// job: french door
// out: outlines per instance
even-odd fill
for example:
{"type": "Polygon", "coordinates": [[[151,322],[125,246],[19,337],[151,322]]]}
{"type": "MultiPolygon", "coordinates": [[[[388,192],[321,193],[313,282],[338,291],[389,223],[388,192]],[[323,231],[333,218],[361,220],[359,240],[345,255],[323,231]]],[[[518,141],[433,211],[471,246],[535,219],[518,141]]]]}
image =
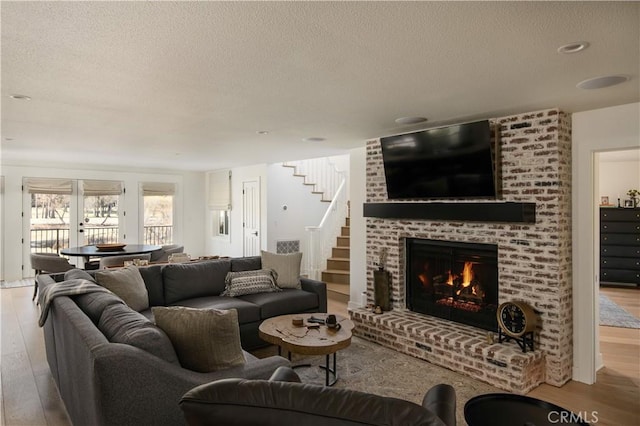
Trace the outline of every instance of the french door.
{"type": "MultiPolygon", "coordinates": [[[[58,253],[65,248],[91,244],[115,242],[120,241],[122,223],[120,206],[122,202],[123,192],[119,181],[101,181],[41,178],[25,178],[23,182],[23,277],[30,277],[34,275],[30,263],[30,253],[58,253]]],[[[70,262],[82,268],[82,258],[71,258],[70,262]]]]}

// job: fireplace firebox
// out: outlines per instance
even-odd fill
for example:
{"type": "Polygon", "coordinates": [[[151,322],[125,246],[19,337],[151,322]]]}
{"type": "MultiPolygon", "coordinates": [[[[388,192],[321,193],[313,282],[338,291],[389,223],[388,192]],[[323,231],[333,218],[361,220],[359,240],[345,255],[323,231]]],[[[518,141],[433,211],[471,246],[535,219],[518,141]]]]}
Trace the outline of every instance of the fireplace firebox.
{"type": "Polygon", "coordinates": [[[415,312],[438,317],[492,331],[497,331],[496,313],[498,301],[497,245],[488,244],[469,243],[407,238],[406,243],[406,307],[415,312]]]}

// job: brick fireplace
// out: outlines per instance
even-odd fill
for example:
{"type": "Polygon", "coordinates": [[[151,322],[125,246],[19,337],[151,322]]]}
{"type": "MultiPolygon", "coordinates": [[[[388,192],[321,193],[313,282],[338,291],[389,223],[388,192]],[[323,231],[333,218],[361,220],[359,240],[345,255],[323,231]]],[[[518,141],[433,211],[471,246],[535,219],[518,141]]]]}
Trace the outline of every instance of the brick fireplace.
{"type": "MultiPolygon", "coordinates": [[[[494,203],[512,202],[535,203],[536,216],[535,223],[514,223],[495,221],[438,220],[417,218],[403,219],[367,217],[367,301],[373,304],[374,296],[373,274],[382,248],[387,250],[386,268],[392,276],[392,310],[377,315],[365,309],[352,309],[350,313],[359,336],[516,393],[526,393],[543,382],[560,387],[572,377],[572,362],[571,209],[571,125],[569,116],[558,110],[553,109],[493,119],[499,125],[503,199],[494,203]],[[497,246],[498,304],[510,300],[526,301],[535,309],[538,316],[538,325],[535,335],[535,350],[523,353],[515,342],[497,343],[497,336],[489,327],[479,327],[409,310],[405,271],[407,241],[412,239],[497,246]],[[495,343],[489,342],[488,333],[496,336],[495,343]]],[[[366,171],[367,203],[387,203],[386,186],[379,139],[367,142],[366,171]]],[[[477,205],[482,210],[487,204],[485,200],[477,205]]]]}

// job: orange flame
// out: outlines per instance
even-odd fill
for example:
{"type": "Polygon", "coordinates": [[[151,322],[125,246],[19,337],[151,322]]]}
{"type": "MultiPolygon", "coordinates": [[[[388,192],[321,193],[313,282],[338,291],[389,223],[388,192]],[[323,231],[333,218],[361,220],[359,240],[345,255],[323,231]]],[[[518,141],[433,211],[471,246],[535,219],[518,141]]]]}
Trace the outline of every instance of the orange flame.
{"type": "MultiPolygon", "coordinates": [[[[461,289],[456,293],[459,295],[462,289],[467,287],[471,284],[473,277],[473,264],[470,262],[465,262],[463,269],[460,275],[461,280],[462,278],[461,289]]],[[[448,278],[446,283],[450,285],[454,285],[454,279],[457,277],[450,272],[452,271],[448,271],[448,278]]],[[[473,292],[475,295],[475,288],[473,292]]]]}

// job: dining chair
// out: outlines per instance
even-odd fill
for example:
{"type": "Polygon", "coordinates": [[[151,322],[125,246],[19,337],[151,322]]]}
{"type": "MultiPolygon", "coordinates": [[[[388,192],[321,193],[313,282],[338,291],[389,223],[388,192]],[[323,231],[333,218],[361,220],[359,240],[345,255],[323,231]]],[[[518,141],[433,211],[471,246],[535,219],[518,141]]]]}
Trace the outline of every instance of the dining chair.
{"type": "Polygon", "coordinates": [[[112,267],[120,267],[124,266],[125,261],[141,260],[145,260],[149,261],[151,257],[150,253],[146,253],[144,254],[118,255],[114,256],[109,256],[100,258],[99,265],[99,269],[106,269],[112,267]]]}
{"type": "MultiPolygon", "coordinates": [[[[69,263],[68,259],[59,255],[56,253],[31,253],[30,256],[31,267],[35,270],[36,277],[41,274],[46,273],[56,273],[65,272],[71,269],[75,268],[75,266],[69,263]]],[[[37,278],[34,282],[34,291],[32,300],[35,300],[38,290],[37,278]]]]}
{"type": "Polygon", "coordinates": [[[176,253],[184,253],[184,246],[176,244],[171,244],[169,245],[163,245],[162,248],[151,253],[151,257],[150,262],[168,262],[170,255],[176,253]]]}

